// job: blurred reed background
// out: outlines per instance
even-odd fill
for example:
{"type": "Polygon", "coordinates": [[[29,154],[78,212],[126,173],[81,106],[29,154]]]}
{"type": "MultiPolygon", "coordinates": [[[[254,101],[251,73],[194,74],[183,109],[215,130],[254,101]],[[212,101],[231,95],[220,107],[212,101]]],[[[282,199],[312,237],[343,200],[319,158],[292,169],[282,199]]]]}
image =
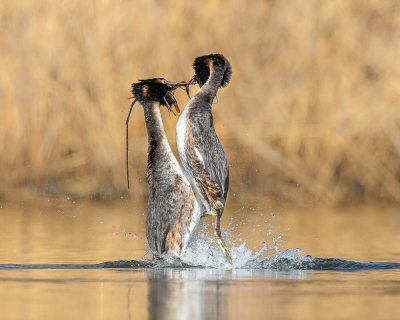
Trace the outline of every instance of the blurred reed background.
{"type": "MultiPolygon", "coordinates": [[[[39,0],[13,1],[1,0],[0,5],[0,120],[0,195],[4,198],[14,195],[80,196],[100,198],[127,194],[125,159],[125,121],[130,105],[130,85],[138,79],[160,76],[176,81],[186,80],[194,74],[190,64],[196,56],[212,53],[223,53],[230,61],[234,71],[231,83],[218,94],[218,103],[214,108],[215,125],[231,165],[231,192],[242,192],[307,202],[313,200],[333,204],[357,200],[400,202],[400,3],[396,0],[379,1],[365,0],[335,1],[175,1],[171,0],[157,1],[51,1],[39,0]]],[[[130,122],[130,168],[133,187],[129,193],[132,198],[145,196],[147,191],[146,175],[147,139],[142,108],[136,104],[130,122]]],[[[177,118],[162,112],[169,141],[175,151],[175,125],[177,118]]],[[[176,95],[182,109],[189,99],[180,90],[176,95]]]]}

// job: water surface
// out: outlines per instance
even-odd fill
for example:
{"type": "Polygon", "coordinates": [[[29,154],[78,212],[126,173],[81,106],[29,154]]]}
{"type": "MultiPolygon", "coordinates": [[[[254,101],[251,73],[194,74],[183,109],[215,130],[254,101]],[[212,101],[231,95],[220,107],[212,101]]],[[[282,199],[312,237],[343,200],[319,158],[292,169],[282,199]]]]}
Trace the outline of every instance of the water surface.
{"type": "Polygon", "coordinates": [[[249,317],[256,319],[398,319],[400,315],[400,235],[399,207],[376,205],[364,205],[330,209],[317,205],[301,208],[289,205],[270,204],[265,198],[229,203],[223,219],[223,227],[228,246],[232,248],[234,263],[231,267],[219,254],[212,237],[212,218],[206,219],[182,261],[168,260],[151,261],[151,254],[141,261],[147,250],[144,231],[145,205],[140,201],[118,198],[111,204],[59,199],[41,202],[2,202],[0,211],[0,312],[3,319],[108,319],[112,318],[127,319],[241,319],[249,317]]]}

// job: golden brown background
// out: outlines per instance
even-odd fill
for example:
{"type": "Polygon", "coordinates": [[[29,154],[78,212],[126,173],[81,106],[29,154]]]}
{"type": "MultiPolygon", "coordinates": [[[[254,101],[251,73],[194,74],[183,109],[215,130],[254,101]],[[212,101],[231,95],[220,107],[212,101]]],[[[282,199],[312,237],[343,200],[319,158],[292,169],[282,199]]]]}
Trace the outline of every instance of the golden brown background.
{"type": "MultiPolygon", "coordinates": [[[[125,159],[125,122],[130,103],[130,84],[138,79],[160,76],[176,81],[186,80],[194,74],[190,64],[196,56],[212,53],[222,53],[230,60],[233,70],[232,82],[218,94],[218,103],[214,107],[215,125],[231,165],[231,193],[248,192],[303,202],[314,200],[329,204],[360,200],[400,201],[400,111],[399,107],[400,79],[400,3],[396,1],[216,1],[43,1],[0,1],[0,197],[19,196],[61,198],[66,196],[103,198],[127,194],[125,159]]],[[[136,104],[130,122],[130,166],[133,189],[129,192],[132,197],[146,196],[147,186],[145,175],[147,140],[142,108],[136,104]]],[[[175,125],[177,118],[164,112],[163,117],[170,143],[175,151],[175,125]]],[[[182,109],[187,102],[186,94],[182,91],[175,94],[182,109]]]]}

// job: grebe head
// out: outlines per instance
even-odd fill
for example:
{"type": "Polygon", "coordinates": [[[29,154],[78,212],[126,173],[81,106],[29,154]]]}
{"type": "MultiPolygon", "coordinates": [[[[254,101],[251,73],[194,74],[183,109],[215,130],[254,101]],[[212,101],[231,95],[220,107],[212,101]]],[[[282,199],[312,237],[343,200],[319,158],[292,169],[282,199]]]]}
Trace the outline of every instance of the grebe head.
{"type": "Polygon", "coordinates": [[[193,67],[195,71],[195,75],[187,82],[190,84],[197,84],[201,87],[206,83],[211,73],[214,68],[220,68],[223,72],[223,77],[221,82],[220,87],[225,87],[229,82],[231,78],[232,73],[232,69],[230,64],[228,60],[224,56],[220,54],[212,54],[208,55],[202,56],[196,58],[193,63],[193,67]]]}
{"type": "Polygon", "coordinates": [[[158,102],[162,106],[167,107],[168,111],[173,112],[171,106],[173,105],[179,114],[180,110],[176,100],[173,95],[175,90],[179,87],[179,84],[174,82],[168,81],[163,78],[153,78],[151,79],[141,80],[137,83],[132,83],[132,92],[134,99],[138,101],[143,105],[143,102],[158,102]]]}

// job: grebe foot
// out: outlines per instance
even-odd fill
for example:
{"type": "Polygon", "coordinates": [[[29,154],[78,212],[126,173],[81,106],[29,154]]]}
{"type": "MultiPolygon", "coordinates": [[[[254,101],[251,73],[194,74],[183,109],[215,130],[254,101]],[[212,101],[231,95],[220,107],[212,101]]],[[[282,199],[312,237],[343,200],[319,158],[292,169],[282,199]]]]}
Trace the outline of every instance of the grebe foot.
{"type": "Polygon", "coordinates": [[[216,225],[215,236],[217,242],[229,263],[232,264],[232,257],[224,241],[221,236],[220,224],[220,220],[221,216],[215,210],[214,215],[215,216],[217,221],[216,225]]]}

